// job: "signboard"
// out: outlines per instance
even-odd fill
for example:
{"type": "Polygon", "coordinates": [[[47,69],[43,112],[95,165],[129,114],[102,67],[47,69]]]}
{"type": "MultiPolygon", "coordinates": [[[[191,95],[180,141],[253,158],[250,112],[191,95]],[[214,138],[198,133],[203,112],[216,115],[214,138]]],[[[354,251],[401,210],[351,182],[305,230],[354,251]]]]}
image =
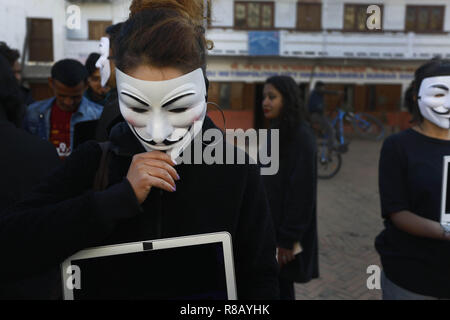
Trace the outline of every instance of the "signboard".
{"type": "Polygon", "coordinates": [[[336,66],[318,67],[307,66],[296,64],[284,64],[280,63],[266,64],[233,63],[227,65],[223,64],[219,65],[210,64],[208,67],[207,76],[212,81],[235,81],[262,82],[270,76],[279,75],[284,75],[293,77],[297,81],[308,82],[311,78],[331,82],[346,82],[350,81],[370,83],[381,83],[400,83],[410,81],[414,79],[414,70],[394,68],[345,67],[336,66]]]}
{"type": "Polygon", "coordinates": [[[280,46],[280,36],[278,31],[248,31],[248,37],[249,45],[248,43],[249,53],[250,56],[279,56],[280,46]]]}

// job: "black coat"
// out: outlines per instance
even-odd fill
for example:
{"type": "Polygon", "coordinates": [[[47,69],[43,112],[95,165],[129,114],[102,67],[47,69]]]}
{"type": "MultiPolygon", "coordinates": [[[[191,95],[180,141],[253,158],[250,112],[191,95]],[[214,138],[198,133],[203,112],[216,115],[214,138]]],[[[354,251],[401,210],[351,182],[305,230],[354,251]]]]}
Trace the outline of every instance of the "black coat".
{"type": "MultiPolygon", "coordinates": [[[[54,146],[48,142],[17,128],[0,115],[0,148],[1,152],[0,163],[1,172],[0,185],[0,213],[4,210],[23,198],[31,189],[60,165],[60,160],[54,146]]],[[[48,277],[40,273],[32,278],[26,279],[25,283],[12,282],[7,285],[0,283],[0,299],[12,299],[41,298],[46,296],[48,277]]],[[[4,245],[9,245],[9,239],[3,238],[4,245]]],[[[5,263],[6,257],[1,256],[1,264],[5,263]]],[[[0,227],[0,234],[5,231],[0,227]]],[[[21,233],[27,232],[25,228],[21,233]]]]}
{"type": "Polygon", "coordinates": [[[80,145],[87,141],[94,140],[101,142],[108,141],[110,132],[113,126],[120,122],[124,121],[120,111],[117,93],[117,89],[112,89],[111,92],[106,100],[102,113],[99,119],[81,122],[76,124],[74,128],[74,134],[73,149],[76,149],[80,145]]]}
{"type": "Polygon", "coordinates": [[[53,170],[57,168],[60,164],[60,160],[54,146],[50,143],[28,133],[21,129],[15,127],[12,123],[5,120],[0,114],[0,148],[1,152],[0,163],[1,172],[0,187],[0,211],[6,208],[21,199],[23,195],[27,193],[53,170]]]}
{"type": "Polygon", "coordinates": [[[120,109],[118,98],[117,89],[111,89],[112,92],[108,98],[102,113],[98,121],[98,124],[96,130],[95,136],[95,140],[102,142],[107,141],[110,133],[111,128],[118,123],[124,121],[124,120],[121,114],[120,109]]]}
{"type": "Polygon", "coordinates": [[[264,176],[264,182],[277,234],[277,245],[282,248],[292,249],[295,242],[300,242],[304,252],[297,255],[295,259],[281,269],[280,276],[293,281],[303,283],[319,276],[318,255],[317,220],[316,213],[317,197],[316,144],[311,128],[306,124],[301,124],[296,131],[288,145],[280,149],[280,165],[278,173],[272,176],[264,176]]]}
{"type": "MultiPolygon", "coordinates": [[[[275,257],[275,235],[258,166],[254,165],[178,165],[176,169],[182,179],[177,182],[177,190],[173,194],[153,188],[146,201],[140,206],[126,176],[133,155],[145,151],[126,123],[120,123],[110,132],[114,150],[109,169],[109,189],[96,193],[91,189],[102,151],[96,142],[89,142],[81,146],[65,161],[63,166],[47,181],[39,186],[26,200],[5,213],[0,221],[0,251],[6,262],[0,265],[2,278],[22,276],[31,270],[24,263],[31,260],[35,261],[34,270],[44,270],[61,262],[79,250],[94,246],[223,231],[229,232],[232,237],[238,295],[239,299],[278,299],[278,268],[275,257]]],[[[212,126],[212,122],[207,118],[204,129],[212,126]]]]}

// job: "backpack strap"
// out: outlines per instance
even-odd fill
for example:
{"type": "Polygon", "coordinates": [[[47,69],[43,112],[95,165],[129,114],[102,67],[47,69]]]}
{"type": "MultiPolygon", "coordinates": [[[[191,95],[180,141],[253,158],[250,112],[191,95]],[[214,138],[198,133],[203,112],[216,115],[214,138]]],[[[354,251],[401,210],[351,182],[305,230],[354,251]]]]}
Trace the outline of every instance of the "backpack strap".
{"type": "Polygon", "coordinates": [[[93,186],[93,190],[97,192],[101,191],[106,189],[108,185],[109,167],[110,157],[111,159],[111,154],[110,150],[111,142],[107,141],[107,142],[98,143],[102,150],[102,154],[100,162],[94,181],[93,186]]]}

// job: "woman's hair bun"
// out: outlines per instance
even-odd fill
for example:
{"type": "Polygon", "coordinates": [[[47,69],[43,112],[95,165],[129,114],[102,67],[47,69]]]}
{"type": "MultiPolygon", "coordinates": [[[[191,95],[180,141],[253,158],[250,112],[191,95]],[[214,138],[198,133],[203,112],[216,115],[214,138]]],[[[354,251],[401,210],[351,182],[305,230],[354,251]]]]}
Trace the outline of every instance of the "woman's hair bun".
{"type": "Polygon", "coordinates": [[[202,25],[205,18],[204,15],[204,0],[133,0],[130,9],[130,17],[132,17],[140,12],[144,10],[151,9],[169,8],[177,11],[196,24],[202,25]]]}

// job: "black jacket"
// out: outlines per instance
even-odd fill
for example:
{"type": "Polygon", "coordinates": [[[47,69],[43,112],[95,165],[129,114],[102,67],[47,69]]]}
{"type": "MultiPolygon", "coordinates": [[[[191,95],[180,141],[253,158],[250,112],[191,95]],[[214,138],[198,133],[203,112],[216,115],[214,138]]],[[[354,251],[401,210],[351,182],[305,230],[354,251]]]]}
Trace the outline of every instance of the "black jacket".
{"type": "MultiPolygon", "coordinates": [[[[0,185],[0,219],[3,219],[1,212],[23,198],[31,189],[60,165],[60,160],[57,154],[56,150],[52,144],[17,128],[2,115],[0,106],[0,148],[1,152],[0,163],[1,172],[0,185]]],[[[45,297],[49,288],[47,287],[48,280],[47,275],[43,276],[40,272],[32,278],[28,278],[22,284],[15,281],[7,284],[0,282],[0,299],[16,299],[39,298],[45,297]]],[[[10,243],[5,236],[3,245],[7,245],[10,243]]],[[[2,256],[0,264],[5,263],[6,257],[2,256]]],[[[5,231],[0,227],[0,235],[5,231]]],[[[28,232],[25,228],[21,233],[28,232]]]]}
{"type": "Polygon", "coordinates": [[[106,99],[102,113],[99,119],[81,122],[75,125],[74,130],[73,149],[76,149],[80,145],[87,141],[94,140],[101,142],[108,141],[111,129],[118,123],[124,121],[120,111],[117,93],[117,89],[112,89],[110,93],[106,99]]]}
{"type": "Polygon", "coordinates": [[[124,121],[120,111],[119,103],[118,98],[117,89],[112,89],[110,94],[105,105],[102,113],[98,122],[95,135],[95,140],[102,142],[108,140],[111,128],[118,123],[124,121]]]}
{"type": "Polygon", "coordinates": [[[315,138],[308,124],[301,124],[295,132],[290,143],[280,150],[280,163],[279,172],[272,176],[264,176],[264,182],[277,234],[277,245],[282,248],[292,249],[295,242],[300,242],[304,252],[296,255],[296,259],[284,266],[281,270],[280,276],[296,282],[306,282],[319,276],[318,255],[317,220],[316,214],[317,192],[316,145],[315,138]]]}
{"type": "MultiPolygon", "coordinates": [[[[239,299],[278,299],[278,268],[275,258],[275,235],[258,167],[254,165],[178,165],[176,169],[182,179],[177,182],[177,192],[169,193],[153,188],[144,204],[139,205],[126,175],[133,155],[145,151],[126,123],[120,123],[110,132],[114,150],[109,169],[109,188],[100,192],[92,192],[92,185],[102,151],[96,142],[89,142],[79,147],[64,163],[61,169],[31,193],[27,199],[5,213],[0,220],[0,251],[6,263],[1,264],[0,277],[19,277],[31,272],[27,262],[34,261],[34,271],[47,269],[60,263],[66,258],[83,248],[102,245],[223,231],[227,231],[232,235],[237,287],[239,299]]],[[[208,118],[203,129],[213,126],[208,118]]]]}

